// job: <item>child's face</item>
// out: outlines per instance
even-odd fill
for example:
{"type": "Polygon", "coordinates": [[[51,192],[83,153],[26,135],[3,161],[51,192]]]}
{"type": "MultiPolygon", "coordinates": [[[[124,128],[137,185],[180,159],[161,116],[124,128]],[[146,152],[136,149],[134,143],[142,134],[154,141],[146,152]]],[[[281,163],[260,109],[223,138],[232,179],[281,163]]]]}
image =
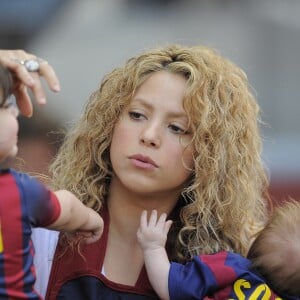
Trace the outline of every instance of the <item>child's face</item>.
{"type": "MultiPolygon", "coordinates": [[[[17,119],[18,111],[16,107],[6,101],[0,108],[0,160],[1,164],[6,158],[11,158],[16,156],[18,148],[17,147],[17,136],[19,128],[17,119]]],[[[3,92],[0,88],[0,100],[2,100],[3,92]]]]}
{"type": "Polygon", "coordinates": [[[194,166],[193,155],[193,146],[189,144],[192,137],[188,127],[188,119],[183,108],[183,100],[186,87],[186,81],[182,76],[173,74],[165,71],[161,71],[153,74],[139,87],[129,105],[123,111],[114,129],[110,153],[113,169],[117,179],[126,187],[139,193],[152,194],[162,193],[173,198],[180,193],[184,184],[189,177],[194,166]]]}

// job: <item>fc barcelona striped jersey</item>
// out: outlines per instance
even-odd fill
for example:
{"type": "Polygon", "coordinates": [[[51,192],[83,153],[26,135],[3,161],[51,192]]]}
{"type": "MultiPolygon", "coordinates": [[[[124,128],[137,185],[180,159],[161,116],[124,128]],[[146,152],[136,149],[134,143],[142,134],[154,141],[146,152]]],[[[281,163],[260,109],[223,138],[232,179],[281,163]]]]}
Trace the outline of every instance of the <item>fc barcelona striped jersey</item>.
{"type": "Polygon", "coordinates": [[[19,173],[12,169],[1,170],[0,177],[0,299],[41,299],[37,292],[34,291],[33,286],[35,279],[35,272],[33,266],[33,259],[34,251],[31,239],[31,227],[44,227],[54,222],[58,217],[60,213],[60,205],[54,193],[50,191],[42,184],[37,180],[24,173],[19,173]]]}
{"type": "Polygon", "coordinates": [[[216,254],[195,256],[192,261],[184,265],[176,263],[171,263],[171,267],[169,275],[169,292],[171,300],[202,299],[207,295],[209,299],[224,300],[244,300],[248,299],[257,300],[296,300],[300,298],[291,296],[283,295],[279,296],[274,293],[260,275],[251,270],[251,261],[238,254],[224,251],[216,254]]]}

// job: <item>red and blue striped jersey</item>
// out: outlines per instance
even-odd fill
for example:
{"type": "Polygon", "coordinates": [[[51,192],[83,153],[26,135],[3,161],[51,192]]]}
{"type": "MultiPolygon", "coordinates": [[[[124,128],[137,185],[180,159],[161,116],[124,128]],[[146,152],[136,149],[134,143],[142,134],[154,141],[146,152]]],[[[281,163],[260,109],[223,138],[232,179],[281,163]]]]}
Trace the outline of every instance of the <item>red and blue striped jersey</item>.
{"type": "Polygon", "coordinates": [[[1,170],[0,177],[0,299],[41,299],[33,287],[35,280],[35,273],[33,265],[33,259],[34,251],[31,239],[31,227],[44,227],[53,223],[58,217],[60,213],[60,205],[54,193],[47,189],[44,185],[34,178],[24,173],[17,172],[11,168],[6,170],[1,170]]]}
{"type": "Polygon", "coordinates": [[[168,282],[169,282],[169,289],[170,299],[175,300],[197,299],[234,300],[242,300],[246,299],[261,300],[295,300],[300,298],[284,295],[280,297],[275,294],[260,275],[251,270],[251,261],[238,254],[224,251],[215,254],[195,256],[192,261],[184,265],[176,263],[171,263],[171,265],[168,282]]]}

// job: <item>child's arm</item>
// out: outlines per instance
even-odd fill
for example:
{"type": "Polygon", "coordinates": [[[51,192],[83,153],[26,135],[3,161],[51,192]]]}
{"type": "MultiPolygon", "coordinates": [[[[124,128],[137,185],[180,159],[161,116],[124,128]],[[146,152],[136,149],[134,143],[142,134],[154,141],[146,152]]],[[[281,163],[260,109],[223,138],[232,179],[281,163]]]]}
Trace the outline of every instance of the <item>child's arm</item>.
{"type": "Polygon", "coordinates": [[[97,212],[92,209],[85,206],[75,195],[68,191],[64,190],[60,190],[55,192],[55,193],[60,204],[61,210],[60,214],[56,221],[48,226],[47,228],[60,231],[83,231],[88,232],[92,235],[86,238],[86,242],[89,243],[94,242],[100,238],[103,230],[103,220],[97,212]]]}
{"type": "Polygon", "coordinates": [[[162,214],[157,220],[157,211],[153,210],[151,214],[148,223],[147,220],[147,211],[143,211],[140,222],[140,226],[138,230],[137,235],[138,241],[143,251],[144,255],[145,264],[148,276],[151,283],[154,289],[160,298],[164,300],[169,300],[168,279],[170,267],[170,263],[165,249],[165,244],[167,239],[167,235],[172,223],[171,220],[166,221],[167,214],[162,214]]]}

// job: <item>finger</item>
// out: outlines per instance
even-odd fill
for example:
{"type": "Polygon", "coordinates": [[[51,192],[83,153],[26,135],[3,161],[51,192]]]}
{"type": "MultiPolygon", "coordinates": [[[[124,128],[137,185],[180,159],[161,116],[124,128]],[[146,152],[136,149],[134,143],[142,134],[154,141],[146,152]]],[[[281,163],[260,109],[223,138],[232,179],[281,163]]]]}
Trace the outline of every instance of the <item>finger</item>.
{"type": "Polygon", "coordinates": [[[41,61],[40,63],[40,67],[39,74],[44,77],[49,87],[52,91],[56,92],[60,91],[60,84],[58,79],[53,68],[45,61],[41,61]]]}
{"type": "Polygon", "coordinates": [[[28,93],[27,87],[30,88],[34,87],[35,83],[34,79],[27,71],[25,67],[14,59],[5,59],[4,62],[6,66],[11,72],[13,76],[13,80],[14,84],[13,93],[15,96],[17,104],[21,114],[28,117],[32,116],[33,109],[31,99],[28,93]]]}
{"type": "MultiPolygon", "coordinates": [[[[55,73],[53,68],[44,60],[38,59],[33,56],[33,60],[37,61],[39,64],[39,72],[29,72],[24,65],[25,64],[20,63],[22,59],[10,58],[6,58],[2,60],[6,67],[12,71],[18,79],[28,86],[31,87],[37,80],[40,81],[40,76],[43,76],[47,83],[49,87],[52,91],[57,92],[60,90],[60,84],[58,79],[55,73]],[[39,76],[34,76],[34,74],[39,74],[39,76]]],[[[24,57],[24,61],[28,60],[28,56],[26,60],[24,57]]]]}
{"type": "Polygon", "coordinates": [[[26,69],[20,62],[22,60],[26,60],[26,57],[28,57],[28,53],[27,55],[24,51],[10,51],[6,52],[0,51],[0,59],[1,63],[11,71],[15,75],[17,79],[24,83],[25,85],[30,86],[34,84],[34,81],[27,70],[26,69]]]}
{"type": "Polygon", "coordinates": [[[88,244],[93,243],[100,239],[101,235],[102,235],[102,231],[98,231],[91,233],[91,235],[90,236],[86,238],[85,242],[88,244]]]}
{"type": "Polygon", "coordinates": [[[32,72],[31,75],[34,80],[34,84],[31,87],[33,94],[36,99],[37,103],[42,105],[46,103],[46,98],[45,91],[42,84],[40,75],[41,76],[43,76],[47,83],[49,87],[52,91],[57,92],[60,90],[60,85],[57,77],[52,67],[45,61],[40,59],[36,59],[37,62],[38,60],[39,66],[39,71],[37,72],[32,72]]]}
{"type": "Polygon", "coordinates": [[[167,235],[170,229],[173,222],[172,220],[167,220],[164,225],[164,226],[163,230],[165,235],[167,235]]]}
{"type": "MultiPolygon", "coordinates": [[[[58,79],[53,69],[45,60],[38,58],[34,55],[26,52],[22,50],[0,50],[0,62],[10,70],[14,76],[14,84],[22,83],[32,90],[32,93],[36,100],[38,104],[46,104],[46,98],[45,91],[42,85],[41,78],[43,76],[47,84],[52,91],[57,92],[60,90],[60,84],[58,79]],[[30,68],[28,64],[31,60],[37,63],[36,71],[30,68]]],[[[28,116],[32,116],[32,106],[31,102],[29,102],[27,97],[28,93],[24,94],[18,92],[14,94],[21,95],[21,99],[27,99],[23,102],[17,101],[20,106],[20,112],[28,116]]],[[[32,61],[31,64],[32,67],[32,61]]]]}
{"type": "Polygon", "coordinates": [[[157,222],[157,226],[161,228],[165,228],[164,227],[166,221],[167,215],[166,213],[162,213],[159,218],[157,222]]]}
{"type": "Polygon", "coordinates": [[[12,60],[10,60],[6,65],[9,70],[14,74],[14,80],[18,81],[22,81],[21,82],[29,87],[30,87],[34,84],[34,80],[23,65],[16,61],[12,60]]]}
{"type": "Polygon", "coordinates": [[[153,227],[156,225],[157,219],[157,210],[152,210],[151,214],[149,219],[148,226],[153,227]]]}
{"type": "Polygon", "coordinates": [[[34,84],[31,86],[32,92],[38,104],[42,105],[46,103],[46,98],[44,89],[38,73],[35,72],[31,75],[34,80],[34,84]]]}
{"type": "Polygon", "coordinates": [[[140,228],[143,229],[147,227],[147,212],[148,211],[144,210],[143,211],[140,218],[140,228]]]}
{"type": "Polygon", "coordinates": [[[22,84],[13,91],[15,92],[13,92],[15,96],[18,108],[22,115],[29,117],[31,117],[33,112],[33,109],[31,100],[26,87],[22,84]]]}

